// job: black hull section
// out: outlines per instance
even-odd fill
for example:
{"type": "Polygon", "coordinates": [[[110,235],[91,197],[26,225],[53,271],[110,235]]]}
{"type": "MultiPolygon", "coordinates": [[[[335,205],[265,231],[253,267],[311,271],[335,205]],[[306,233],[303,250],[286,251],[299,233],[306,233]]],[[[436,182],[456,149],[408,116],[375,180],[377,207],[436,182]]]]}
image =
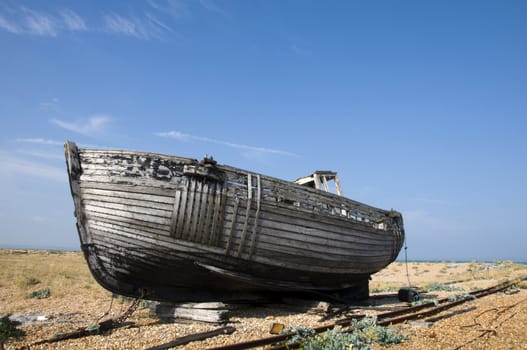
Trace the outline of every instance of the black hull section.
{"type": "Polygon", "coordinates": [[[184,259],[168,259],[159,262],[155,265],[145,266],[143,262],[117,255],[107,254],[104,248],[98,248],[93,245],[83,245],[82,249],[92,274],[99,284],[111,292],[130,297],[172,302],[241,301],[249,301],[258,298],[265,298],[282,297],[286,295],[301,297],[314,297],[330,300],[361,300],[369,298],[368,289],[369,275],[338,275],[332,276],[316,274],[306,275],[305,271],[298,271],[283,269],[279,271],[280,276],[289,279],[285,281],[277,280],[278,275],[273,276],[273,269],[269,268],[261,277],[254,277],[236,272],[221,270],[184,259]],[[311,283],[291,283],[291,276],[302,276],[304,280],[310,280],[318,282],[318,286],[311,283]],[[117,261],[119,268],[115,268],[117,261]]]}

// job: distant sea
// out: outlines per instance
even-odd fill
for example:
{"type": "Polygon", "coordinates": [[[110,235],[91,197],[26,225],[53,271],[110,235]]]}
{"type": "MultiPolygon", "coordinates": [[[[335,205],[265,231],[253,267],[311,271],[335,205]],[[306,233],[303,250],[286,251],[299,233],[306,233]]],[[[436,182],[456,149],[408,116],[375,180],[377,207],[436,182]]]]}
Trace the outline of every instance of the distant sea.
{"type": "MultiPolygon", "coordinates": [[[[523,260],[505,259],[463,259],[459,260],[453,259],[409,259],[408,262],[429,263],[469,263],[475,261],[480,262],[491,263],[499,261],[511,261],[520,264],[527,265],[527,261],[523,260]]],[[[21,249],[44,250],[73,251],[81,251],[80,246],[72,247],[74,246],[50,246],[42,247],[34,246],[30,244],[24,245],[20,245],[0,244],[0,249],[21,249]]],[[[395,262],[405,262],[404,257],[399,257],[395,262]]]]}
{"type": "Polygon", "coordinates": [[[34,246],[30,244],[24,245],[25,244],[20,245],[0,244],[0,248],[7,249],[19,249],[40,250],[48,250],[69,251],[81,251],[80,246],[73,247],[71,246],[50,246],[42,247],[34,246]]]}
{"type": "MultiPolygon", "coordinates": [[[[496,262],[509,261],[519,264],[527,265],[527,261],[520,261],[512,259],[469,259],[467,260],[463,259],[459,260],[453,259],[420,259],[410,260],[409,258],[408,262],[425,263],[468,263],[476,261],[477,262],[492,263],[496,262]]],[[[404,259],[398,258],[395,262],[404,262],[404,259]]]]}

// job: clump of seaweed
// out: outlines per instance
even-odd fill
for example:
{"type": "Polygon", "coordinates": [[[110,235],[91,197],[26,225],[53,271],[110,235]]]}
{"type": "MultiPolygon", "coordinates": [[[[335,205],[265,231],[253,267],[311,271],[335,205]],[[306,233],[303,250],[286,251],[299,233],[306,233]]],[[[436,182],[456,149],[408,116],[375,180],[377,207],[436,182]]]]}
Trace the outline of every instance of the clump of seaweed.
{"type": "Polygon", "coordinates": [[[393,292],[397,292],[399,288],[395,286],[379,286],[381,287],[376,287],[371,289],[371,292],[374,293],[380,293],[393,292]]]}
{"type": "Polygon", "coordinates": [[[448,297],[448,301],[450,302],[454,302],[462,300],[474,300],[477,298],[473,295],[469,294],[457,294],[455,295],[451,295],[448,297]]]}
{"type": "Polygon", "coordinates": [[[439,304],[438,300],[434,298],[426,298],[418,300],[417,300],[410,303],[411,306],[418,306],[430,303],[432,303],[436,306],[440,305],[439,304]]]}
{"type": "Polygon", "coordinates": [[[343,350],[347,349],[368,350],[372,350],[371,344],[376,343],[384,346],[388,346],[400,343],[408,339],[408,335],[404,334],[394,327],[389,327],[377,326],[377,317],[367,317],[360,320],[352,320],[352,332],[344,332],[339,326],[318,335],[316,335],[313,329],[302,327],[296,327],[284,329],[281,333],[297,333],[287,343],[292,349],[307,350],[343,350]]]}
{"type": "Polygon", "coordinates": [[[429,292],[436,291],[443,291],[447,292],[458,291],[462,291],[465,289],[458,287],[457,287],[442,283],[435,282],[429,284],[424,287],[425,291],[429,292]]]}

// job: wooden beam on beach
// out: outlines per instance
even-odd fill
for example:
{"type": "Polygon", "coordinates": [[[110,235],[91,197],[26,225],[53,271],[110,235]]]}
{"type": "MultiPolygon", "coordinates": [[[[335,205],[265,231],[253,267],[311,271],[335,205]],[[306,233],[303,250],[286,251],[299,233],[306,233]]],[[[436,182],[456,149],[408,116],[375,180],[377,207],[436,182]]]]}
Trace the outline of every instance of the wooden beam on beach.
{"type": "Polygon", "coordinates": [[[225,326],[227,327],[222,327],[211,331],[193,334],[181,337],[167,343],[152,347],[147,350],[165,350],[174,347],[187,344],[194,341],[199,341],[220,335],[225,334],[232,334],[236,329],[231,326],[225,326]]]}
{"type": "Polygon", "coordinates": [[[191,303],[168,303],[163,302],[152,304],[150,308],[150,315],[166,321],[175,322],[184,322],[193,321],[218,324],[227,322],[229,318],[230,312],[228,307],[226,304],[219,302],[191,303]]]}

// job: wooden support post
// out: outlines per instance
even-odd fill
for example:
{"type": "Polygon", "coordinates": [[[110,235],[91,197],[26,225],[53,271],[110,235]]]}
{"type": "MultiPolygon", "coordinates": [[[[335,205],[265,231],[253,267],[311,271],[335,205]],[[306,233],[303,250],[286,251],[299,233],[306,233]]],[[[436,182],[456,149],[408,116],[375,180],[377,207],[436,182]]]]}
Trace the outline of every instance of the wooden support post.
{"type": "Polygon", "coordinates": [[[241,235],[240,242],[237,255],[241,257],[245,243],[247,228],[252,201],[252,175],[248,173],[247,184],[247,206],[246,210],[244,223],[243,228],[241,235]]]}
{"type": "Polygon", "coordinates": [[[255,217],[253,225],[252,235],[249,253],[249,259],[251,259],[252,255],[253,254],[256,241],[256,233],[259,216],[260,212],[261,198],[261,186],[260,175],[257,175],[257,207],[255,215],[255,217]]]}
{"type": "Polygon", "coordinates": [[[329,192],[329,186],[325,175],[322,175],[321,177],[323,182],[325,191],[328,192],[329,192]]]}
{"type": "Polygon", "coordinates": [[[150,314],[166,321],[180,322],[189,321],[195,321],[209,323],[224,323],[228,321],[229,317],[229,311],[226,304],[219,302],[209,302],[207,303],[154,303],[150,308],[150,314]]]}

